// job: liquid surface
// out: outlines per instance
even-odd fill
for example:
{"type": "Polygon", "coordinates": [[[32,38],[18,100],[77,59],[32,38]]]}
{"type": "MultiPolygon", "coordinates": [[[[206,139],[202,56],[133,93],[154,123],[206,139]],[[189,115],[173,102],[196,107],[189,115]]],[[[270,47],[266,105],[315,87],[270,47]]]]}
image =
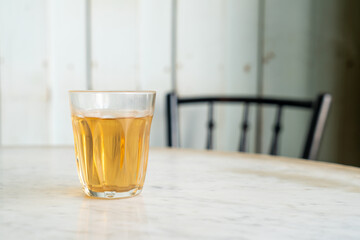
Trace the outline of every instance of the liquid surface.
{"type": "Polygon", "coordinates": [[[123,192],[131,190],[136,188],[141,190],[144,183],[148,158],[150,129],[152,116],[133,117],[134,115],[128,115],[124,117],[113,116],[95,117],[93,113],[91,116],[75,115],[72,116],[76,157],[80,180],[84,186],[92,191],[99,192],[110,191],[123,192]]]}

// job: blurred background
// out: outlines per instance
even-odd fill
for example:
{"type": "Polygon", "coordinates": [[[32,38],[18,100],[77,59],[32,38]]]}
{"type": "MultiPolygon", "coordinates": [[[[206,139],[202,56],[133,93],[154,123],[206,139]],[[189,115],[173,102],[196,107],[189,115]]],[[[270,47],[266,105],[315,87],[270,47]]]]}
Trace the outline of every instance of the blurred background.
{"type": "MultiPolygon", "coordinates": [[[[320,153],[320,160],[360,166],[360,1],[353,0],[122,0],[0,0],[0,140],[2,146],[73,145],[73,140],[67,90],[93,89],[98,90],[157,90],[156,110],[151,133],[151,146],[164,147],[166,143],[165,94],[176,89],[180,96],[205,95],[209,94],[284,97],[312,99],[320,92],[330,92],[333,96],[333,102],[320,153]]],[[[242,107],[216,107],[215,149],[225,151],[236,151],[240,132],[242,107]]],[[[310,113],[287,110],[284,117],[284,127],[280,145],[280,153],[285,156],[298,157],[302,149],[310,113]]],[[[206,132],[206,108],[188,107],[181,111],[181,143],[183,147],[204,148],[206,132]]],[[[255,124],[251,125],[250,150],[254,152],[256,143],[261,146],[261,151],[266,153],[269,148],[271,126],[274,120],[274,110],[263,108],[261,139],[255,139],[255,124]]],[[[250,111],[251,118],[255,120],[255,111],[250,111]]]]}

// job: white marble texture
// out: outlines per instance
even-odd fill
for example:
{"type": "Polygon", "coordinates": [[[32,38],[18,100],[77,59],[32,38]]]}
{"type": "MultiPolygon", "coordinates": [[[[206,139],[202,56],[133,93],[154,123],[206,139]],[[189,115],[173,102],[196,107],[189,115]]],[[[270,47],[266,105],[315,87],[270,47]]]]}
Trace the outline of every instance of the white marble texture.
{"type": "Polygon", "coordinates": [[[119,200],[101,200],[86,198],[82,191],[77,176],[73,148],[42,148],[1,148],[0,153],[0,239],[240,239],[360,239],[360,169],[330,164],[284,158],[245,154],[182,150],[151,149],[150,154],[147,178],[142,194],[138,197],[119,200]]]}

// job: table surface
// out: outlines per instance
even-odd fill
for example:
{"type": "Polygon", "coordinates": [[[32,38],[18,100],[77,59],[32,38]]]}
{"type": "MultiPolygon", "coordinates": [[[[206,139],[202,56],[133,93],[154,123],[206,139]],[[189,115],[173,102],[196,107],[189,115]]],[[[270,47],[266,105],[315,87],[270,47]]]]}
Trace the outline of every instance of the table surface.
{"type": "Polygon", "coordinates": [[[147,177],[143,191],[138,197],[116,200],[102,200],[85,197],[78,180],[73,149],[69,147],[49,148],[1,148],[0,153],[0,235],[6,239],[176,239],[192,238],[209,239],[360,239],[360,169],[333,164],[261,155],[185,150],[151,149],[150,153],[147,177]]]}

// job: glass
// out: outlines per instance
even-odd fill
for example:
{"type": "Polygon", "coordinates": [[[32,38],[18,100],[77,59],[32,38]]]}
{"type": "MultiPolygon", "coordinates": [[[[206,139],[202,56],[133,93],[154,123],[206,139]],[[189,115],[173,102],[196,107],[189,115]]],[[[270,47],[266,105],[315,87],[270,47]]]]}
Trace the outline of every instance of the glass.
{"type": "Polygon", "coordinates": [[[120,92],[119,91],[70,91],[70,100],[75,150],[78,173],[84,191],[88,196],[102,198],[121,198],[134,196],[141,193],[144,183],[147,166],[149,147],[149,140],[150,130],[154,109],[155,97],[156,93],[152,91],[120,92]]]}

